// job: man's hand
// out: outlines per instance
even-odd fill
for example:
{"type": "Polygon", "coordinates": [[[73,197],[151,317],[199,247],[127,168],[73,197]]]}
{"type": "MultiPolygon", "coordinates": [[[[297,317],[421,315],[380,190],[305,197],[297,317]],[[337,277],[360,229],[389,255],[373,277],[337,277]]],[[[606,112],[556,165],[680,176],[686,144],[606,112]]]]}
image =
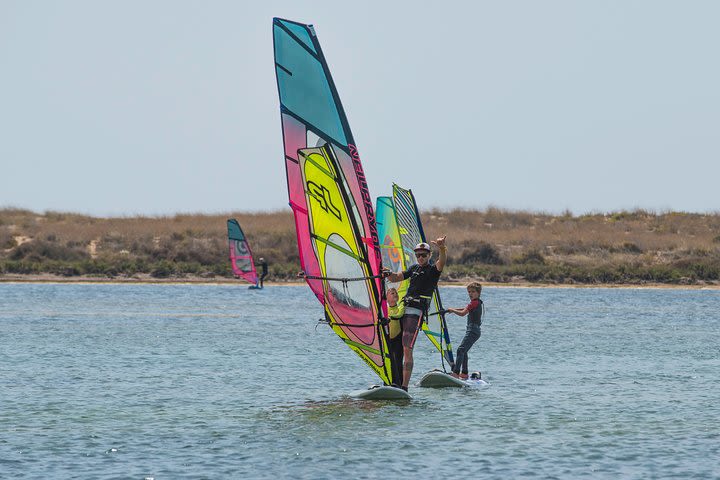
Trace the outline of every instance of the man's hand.
{"type": "Polygon", "coordinates": [[[435,241],[431,241],[432,244],[437,246],[441,250],[446,248],[445,242],[446,240],[446,236],[442,236],[444,237],[437,238],[435,241]]]}
{"type": "Polygon", "coordinates": [[[447,259],[446,254],[447,250],[445,242],[446,240],[446,236],[437,238],[435,241],[430,242],[439,247],[439,257],[435,264],[438,271],[442,271],[445,265],[447,259]]]}

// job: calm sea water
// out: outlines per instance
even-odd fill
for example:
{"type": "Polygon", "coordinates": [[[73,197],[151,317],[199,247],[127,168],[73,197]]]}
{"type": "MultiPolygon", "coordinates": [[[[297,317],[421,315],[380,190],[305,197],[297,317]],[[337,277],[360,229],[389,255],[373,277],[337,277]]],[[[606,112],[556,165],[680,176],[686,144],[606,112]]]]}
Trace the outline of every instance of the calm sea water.
{"type": "MultiPolygon", "coordinates": [[[[434,390],[410,387],[414,400],[402,403],[358,401],[346,394],[376,382],[373,373],[324,325],[315,326],[322,309],[306,287],[271,287],[256,292],[241,286],[0,284],[0,478],[209,478],[391,478],[402,475],[466,478],[720,478],[720,291],[686,290],[552,289],[486,288],[483,295],[487,308],[482,337],[470,353],[470,368],[482,370],[488,387],[434,390]]],[[[424,337],[418,339],[414,380],[440,362],[424,337]]],[[[462,306],[468,301],[464,289],[446,288],[442,290],[445,306],[462,306]]],[[[463,335],[464,320],[451,315],[451,333],[456,347],[463,335]]]]}

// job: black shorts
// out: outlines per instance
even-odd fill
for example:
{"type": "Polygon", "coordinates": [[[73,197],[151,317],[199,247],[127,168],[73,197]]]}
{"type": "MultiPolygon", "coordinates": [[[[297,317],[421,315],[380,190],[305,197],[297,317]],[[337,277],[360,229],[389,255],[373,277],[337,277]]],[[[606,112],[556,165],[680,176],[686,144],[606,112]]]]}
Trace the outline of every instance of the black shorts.
{"type": "Polygon", "coordinates": [[[416,340],[420,328],[421,316],[406,314],[401,318],[402,330],[402,343],[403,347],[412,349],[416,340]]]}

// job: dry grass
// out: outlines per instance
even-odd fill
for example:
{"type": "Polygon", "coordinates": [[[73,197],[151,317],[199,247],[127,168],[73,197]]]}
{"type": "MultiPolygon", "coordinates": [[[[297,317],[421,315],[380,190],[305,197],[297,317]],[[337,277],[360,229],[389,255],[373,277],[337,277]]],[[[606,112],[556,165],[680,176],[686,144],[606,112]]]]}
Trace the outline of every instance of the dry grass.
{"type": "MultiPolygon", "coordinates": [[[[641,277],[657,275],[675,282],[682,279],[715,281],[720,271],[720,213],[702,214],[675,212],[656,213],[642,210],[575,216],[568,213],[561,215],[489,208],[485,210],[433,210],[423,213],[424,228],[430,239],[447,234],[449,249],[449,276],[516,277],[542,276],[541,281],[560,281],[573,277],[580,281],[592,272],[616,272],[622,281],[634,281],[641,277]]],[[[237,218],[251,242],[254,252],[265,257],[271,264],[271,275],[277,279],[291,276],[298,266],[293,217],[289,211],[250,214],[235,212],[219,215],[186,214],[164,217],[132,217],[100,218],[61,212],[38,213],[15,209],[0,210],[0,271],[18,267],[19,262],[32,263],[34,270],[49,268],[44,262],[54,261],[55,268],[69,268],[67,262],[85,261],[84,266],[73,266],[69,274],[79,270],[97,268],[109,275],[115,272],[143,273],[159,267],[163,275],[190,274],[230,276],[227,263],[226,218],[237,218]],[[33,240],[18,246],[21,236],[33,240]]]]}
{"type": "Polygon", "coordinates": [[[720,214],[697,214],[673,212],[655,214],[641,210],[632,212],[586,215],[575,217],[570,215],[558,216],[511,211],[490,208],[484,211],[456,210],[448,212],[432,211],[424,216],[425,229],[431,239],[445,233],[452,244],[467,248],[482,241],[495,245],[507,259],[531,249],[538,250],[551,257],[590,257],[598,261],[610,255],[621,259],[625,253],[657,252],[682,252],[686,254],[692,251],[717,250],[718,242],[714,240],[720,232],[720,214]]]}

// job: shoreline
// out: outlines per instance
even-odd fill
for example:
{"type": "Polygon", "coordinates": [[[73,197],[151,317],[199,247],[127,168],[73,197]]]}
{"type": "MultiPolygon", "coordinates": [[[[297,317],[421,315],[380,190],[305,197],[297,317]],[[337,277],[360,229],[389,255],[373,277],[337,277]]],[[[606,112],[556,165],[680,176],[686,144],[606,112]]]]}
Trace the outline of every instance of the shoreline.
{"type": "MultiPolygon", "coordinates": [[[[249,284],[240,280],[229,278],[219,278],[211,279],[200,277],[174,278],[154,278],[149,276],[104,278],[100,277],[66,277],[51,275],[0,275],[0,284],[84,284],[175,285],[230,285],[245,286],[249,284]]],[[[592,288],[615,289],[662,289],[685,290],[720,290],[720,283],[712,284],[666,284],[662,283],[626,284],[559,284],[524,282],[516,282],[508,283],[481,281],[482,287],[503,288],[557,288],[574,289],[592,288]]],[[[264,286],[286,286],[301,287],[307,285],[302,281],[293,281],[283,282],[274,281],[264,282],[264,286]]],[[[464,288],[467,280],[461,281],[441,281],[439,286],[453,288],[464,288]]]]}

